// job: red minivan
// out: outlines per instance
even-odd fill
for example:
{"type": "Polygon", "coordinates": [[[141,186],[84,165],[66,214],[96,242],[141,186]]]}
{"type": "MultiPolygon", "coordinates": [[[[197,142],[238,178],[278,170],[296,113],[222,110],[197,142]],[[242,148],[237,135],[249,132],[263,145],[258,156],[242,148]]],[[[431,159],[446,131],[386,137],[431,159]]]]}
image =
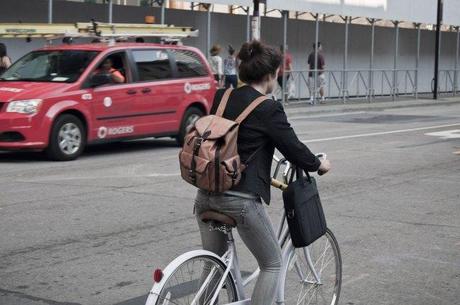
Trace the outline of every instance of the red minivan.
{"type": "Polygon", "coordinates": [[[174,137],[181,144],[187,127],[209,112],[216,89],[216,83],[206,60],[200,51],[194,48],[181,46],[144,43],[97,43],[89,44],[50,46],[29,53],[16,62],[0,76],[0,150],[16,150],[23,149],[44,150],[52,160],[74,160],[81,154],[87,144],[100,143],[117,140],[151,137],[174,137]]]}

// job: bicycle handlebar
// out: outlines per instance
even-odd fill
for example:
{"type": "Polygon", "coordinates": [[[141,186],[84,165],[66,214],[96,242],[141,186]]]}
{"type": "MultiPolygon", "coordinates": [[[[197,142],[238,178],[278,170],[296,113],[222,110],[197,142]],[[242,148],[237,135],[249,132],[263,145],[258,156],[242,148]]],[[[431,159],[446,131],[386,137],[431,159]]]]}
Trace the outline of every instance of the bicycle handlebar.
{"type": "MultiPolygon", "coordinates": [[[[277,163],[275,169],[273,176],[271,180],[271,185],[274,187],[279,189],[283,191],[287,189],[288,186],[287,181],[288,174],[291,172],[294,167],[293,165],[284,158],[280,158],[275,155],[274,154],[273,159],[276,163],[277,163]],[[283,178],[284,182],[277,180],[276,178],[278,175],[280,169],[283,164],[286,164],[286,167],[283,172],[283,178]]],[[[326,160],[327,158],[327,154],[325,153],[319,153],[315,156],[321,159],[326,160]]],[[[325,173],[321,171],[318,171],[318,175],[322,176],[325,173]]]]}

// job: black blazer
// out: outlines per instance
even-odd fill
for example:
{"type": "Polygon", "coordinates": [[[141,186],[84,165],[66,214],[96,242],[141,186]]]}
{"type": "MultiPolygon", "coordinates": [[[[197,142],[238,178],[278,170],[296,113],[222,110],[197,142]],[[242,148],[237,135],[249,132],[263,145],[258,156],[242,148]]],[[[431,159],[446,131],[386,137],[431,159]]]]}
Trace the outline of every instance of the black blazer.
{"type": "MultiPolygon", "coordinates": [[[[282,105],[272,99],[267,98],[263,103],[256,107],[254,111],[244,120],[240,126],[237,143],[238,145],[238,153],[244,163],[259,148],[263,146],[250,161],[247,168],[243,173],[240,183],[231,190],[259,195],[268,205],[270,202],[271,165],[275,148],[279,150],[283,155],[287,159],[292,163],[307,171],[317,171],[320,165],[320,161],[297,137],[294,131],[288,121],[282,105]]],[[[233,90],[223,115],[223,117],[234,121],[238,116],[248,105],[262,94],[250,86],[243,86],[243,87],[233,90]]],[[[219,105],[225,90],[218,90],[215,96],[213,105],[211,110],[211,114],[215,114],[219,105]]]]}

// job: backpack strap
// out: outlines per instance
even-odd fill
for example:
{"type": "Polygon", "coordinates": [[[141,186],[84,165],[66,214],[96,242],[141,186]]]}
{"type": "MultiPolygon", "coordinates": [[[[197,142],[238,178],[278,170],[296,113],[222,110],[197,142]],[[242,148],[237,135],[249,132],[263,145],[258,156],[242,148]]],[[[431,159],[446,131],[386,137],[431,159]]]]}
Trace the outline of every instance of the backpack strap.
{"type": "Polygon", "coordinates": [[[239,115],[235,121],[236,122],[239,124],[241,124],[253,110],[263,102],[268,99],[268,97],[264,95],[256,99],[239,115]]]}
{"type": "Polygon", "coordinates": [[[221,117],[222,117],[229,99],[231,92],[232,94],[233,89],[231,88],[230,88],[226,90],[221,100],[215,115],[221,117]]]}
{"type": "MultiPolygon", "coordinates": [[[[241,124],[253,110],[263,102],[268,99],[265,95],[254,100],[238,117],[235,121],[239,124],[241,124]]],[[[248,159],[243,162],[244,167],[247,167],[248,165],[254,158],[266,145],[269,141],[267,141],[262,145],[253,153],[248,157],[248,159]]]]}

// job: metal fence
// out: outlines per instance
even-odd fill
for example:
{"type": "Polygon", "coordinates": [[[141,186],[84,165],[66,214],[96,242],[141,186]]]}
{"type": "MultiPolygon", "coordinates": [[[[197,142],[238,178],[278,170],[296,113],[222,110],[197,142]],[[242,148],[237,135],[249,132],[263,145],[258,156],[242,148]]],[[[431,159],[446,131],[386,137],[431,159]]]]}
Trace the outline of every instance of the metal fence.
{"type": "MultiPolygon", "coordinates": [[[[439,77],[438,89],[441,94],[448,95],[452,95],[454,96],[460,93],[459,91],[460,87],[460,69],[456,69],[458,70],[439,70],[439,74],[438,79],[439,77]]],[[[432,84],[432,90],[435,89],[433,88],[434,84],[432,84]]]]}
{"type": "MultiPolygon", "coordinates": [[[[375,69],[373,70],[365,69],[363,70],[329,70],[321,71],[326,99],[339,99],[345,102],[352,99],[366,99],[371,102],[377,97],[389,97],[395,100],[399,97],[412,96],[417,99],[420,92],[418,84],[418,74],[416,69],[375,69]]],[[[315,90],[315,71],[296,70],[289,73],[289,79],[285,88],[285,93],[289,100],[298,100],[315,99],[319,97],[319,70],[316,80],[317,85],[315,90]]],[[[460,70],[440,70],[439,83],[439,91],[444,94],[450,94],[455,95],[459,94],[460,70]]],[[[278,95],[282,97],[280,88],[278,95]]]]}

